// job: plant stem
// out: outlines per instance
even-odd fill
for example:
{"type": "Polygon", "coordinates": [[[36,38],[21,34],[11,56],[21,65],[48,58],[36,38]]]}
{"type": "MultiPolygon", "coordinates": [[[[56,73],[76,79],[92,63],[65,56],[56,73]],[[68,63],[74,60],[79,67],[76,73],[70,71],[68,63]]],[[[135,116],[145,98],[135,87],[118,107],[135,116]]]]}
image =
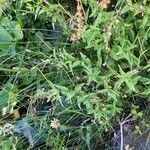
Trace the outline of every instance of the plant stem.
{"type": "Polygon", "coordinates": [[[124,141],[123,136],[123,125],[124,124],[120,123],[120,130],[121,134],[120,132],[121,136],[121,143],[120,150],[123,150],[123,139],[124,141]]]}

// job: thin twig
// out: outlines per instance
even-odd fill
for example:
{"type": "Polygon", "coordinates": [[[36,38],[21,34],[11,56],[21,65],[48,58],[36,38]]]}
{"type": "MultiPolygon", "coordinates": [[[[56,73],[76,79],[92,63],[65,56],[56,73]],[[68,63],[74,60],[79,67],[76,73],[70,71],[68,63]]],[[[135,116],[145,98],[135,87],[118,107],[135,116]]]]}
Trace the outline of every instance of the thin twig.
{"type": "Polygon", "coordinates": [[[119,123],[120,125],[120,130],[121,134],[120,132],[121,136],[121,143],[120,150],[123,150],[123,144],[124,146],[123,140],[124,142],[123,131],[123,123],[119,123]]]}
{"type": "Polygon", "coordinates": [[[128,118],[130,118],[132,114],[129,114],[123,121],[119,121],[120,129],[120,134],[121,138],[120,143],[121,141],[120,150],[123,150],[124,142],[123,129],[123,125],[128,122],[132,121],[133,120],[128,118]]]}

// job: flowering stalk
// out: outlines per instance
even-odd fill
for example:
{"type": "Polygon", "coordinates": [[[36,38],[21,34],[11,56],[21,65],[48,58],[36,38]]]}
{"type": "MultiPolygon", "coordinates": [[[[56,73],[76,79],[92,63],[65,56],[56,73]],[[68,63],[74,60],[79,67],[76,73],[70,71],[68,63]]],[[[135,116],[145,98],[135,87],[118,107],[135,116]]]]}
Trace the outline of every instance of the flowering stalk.
{"type": "Polygon", "coordinates": [[[70,40],[71,41],[75,41],[80,39],[82,35],[82,31],[84,23],[83,10],[82,4],[81,4],[80,0],[77,0],[77,11],[75,15],[76,19],[76,24],[75,22],[76,26],[76,29],[73,30],[77,31],[75,33],[71,35],[70,40]]]}
{"type": "Polygon", "coordinates": [[[109,3],[110,5],[110,0],[98,0],[97,2],[99,6],[103,8],[107,8],[108,6],[109,3]]]}

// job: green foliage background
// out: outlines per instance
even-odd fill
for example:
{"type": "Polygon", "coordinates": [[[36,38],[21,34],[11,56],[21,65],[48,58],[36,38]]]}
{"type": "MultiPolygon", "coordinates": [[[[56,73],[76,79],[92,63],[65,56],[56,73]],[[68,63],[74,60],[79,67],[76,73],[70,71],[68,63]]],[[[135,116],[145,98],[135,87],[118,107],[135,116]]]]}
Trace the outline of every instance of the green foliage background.
{"type": "MultiPolygon", "coordinates": [[[[136,120],[137,125],[140,120],[140,128],[149,128],[149,114],[150,88],[150,50],[149,46],[150,36],[150,2],[147,0],[134,0],[131,4],[124,0],[113,1],[111,5],[107,9],[103,9],[98,6],[96,0],[81,0],[84,8],[84,12],[85,22],[81,39],[72,43],[68,39],[72,33],[70,23],[73,18],[75,10],[74,6],[77,2],[66,0],[61,1],[53,0],[49,0],[49,6],[41,0],[18,0],[10,1],[4,0],[0,2],[1,13],[0,18],[0,110],[2,111],[4,107],[7,107],[7,113],[9,114],[23,106],[27,107],[41,101],[53,101],[53,108],[43,117],[37,117],[32,118],[35,123],[43,129],[48,130],[46,144],[53,149],[69,149],[72,147],[79,149],[109,149],[110,145],[109,135],[118,123],[119,119],[132,113],[132,117],[136,120]],[[50,120],[54,117],[58,119],[61,125],[59,129],[53,130],[50,126],[50,120]],[[61,96],[66,96],[65,101],[62,101],[61,96]],[[56,27],[54,31],[52,27],[56,27]]],[[[9,134],[8,137],[4,136],[0,138],[1,142],[1,148],[6,147],[9,149],[20,149],[22,140],[16,140],[14,135],[9,134]],[[11,146],[7,143],[11,141],[11,146]]],[[[17,120],[15,115],[11,120],[1,117],[2,126],[7,121],[12,123],[17,120]]]]}

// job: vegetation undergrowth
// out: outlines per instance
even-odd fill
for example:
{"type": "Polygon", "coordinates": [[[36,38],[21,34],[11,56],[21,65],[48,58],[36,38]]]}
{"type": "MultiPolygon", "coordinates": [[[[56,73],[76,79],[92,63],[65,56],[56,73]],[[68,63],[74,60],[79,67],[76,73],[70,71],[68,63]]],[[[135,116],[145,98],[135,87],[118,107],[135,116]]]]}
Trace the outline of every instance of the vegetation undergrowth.
{"type": "MultiPolygon", "coordinates": [[[[5,150],[18,149],[47,149],[62,150],[73,149],[82,150],[86,149],[90,150],[109,149],[113,149],[112,139],[115,132],[119,131],[124,132],[121,128],[127,125],[131,127],[133,132],[137,132],[141,134],[149,129],[150,83],[150,50],[149,46],[150,36],[150,2],[147,0],[118,0],[114,1],[108,0],[18,0],[0,0],[0,113],[0,149],[5,150]],[[42,144],[35,146],[39,141],[35,144],[30,136],[24,136],[24,132],[30,132],[30,130],[16,133],[13,129],[18,121],[24,118],[28,118],[28,123],[35,127],[44,140],[42,144]],[[125,118],[129,119],[126,122],[125,118]]],[[[127,147],[124,143],[120,142],[120,146],[127,147]]]]}

